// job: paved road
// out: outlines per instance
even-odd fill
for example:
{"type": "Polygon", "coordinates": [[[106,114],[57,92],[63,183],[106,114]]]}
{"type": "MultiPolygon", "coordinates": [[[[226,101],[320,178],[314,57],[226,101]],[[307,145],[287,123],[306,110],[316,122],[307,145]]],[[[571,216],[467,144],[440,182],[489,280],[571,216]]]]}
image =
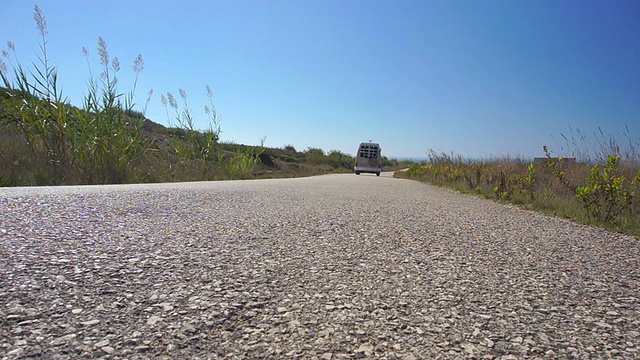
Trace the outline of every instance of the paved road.
{"type": "Polygon", "coordinates": [[[0,189],[0,358],[202,358],[297,358],[312,359],[375,358],[398,359],[443,358],[640,358],[640,253],[638,240],[407,180],[395,179],[387,173],[381,175],[333,175],[296,179],[112,186],[0,189]]]}

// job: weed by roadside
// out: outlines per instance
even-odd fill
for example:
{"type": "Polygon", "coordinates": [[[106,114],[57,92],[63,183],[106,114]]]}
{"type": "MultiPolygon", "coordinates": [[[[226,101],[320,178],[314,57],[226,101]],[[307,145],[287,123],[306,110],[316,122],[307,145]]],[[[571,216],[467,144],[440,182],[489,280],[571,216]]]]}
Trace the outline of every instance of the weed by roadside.
{"type": "MultiPolygon", "coordinates": [[[[535,161],[526,161],[520,158],[497,158],[486,161],[472,161],[455,154],[436,153],[432,150],[428,151],[429,161],[424,164],[415,164],[407,172],[396,172],[396,177],[406,177],[501,201],[517,204],[553,215],[569,218],[588,224],[604,227],[611,230],[640,235],[640,163],[632,161],[639,155],[627,151],[623,156],[615,153],[593,163],[581,162],[561,157],[554,157],[545,145],[544,150],[546,157],[535,161]]],[[[626,149],[638,149],[632,146],[626,149]]]]}

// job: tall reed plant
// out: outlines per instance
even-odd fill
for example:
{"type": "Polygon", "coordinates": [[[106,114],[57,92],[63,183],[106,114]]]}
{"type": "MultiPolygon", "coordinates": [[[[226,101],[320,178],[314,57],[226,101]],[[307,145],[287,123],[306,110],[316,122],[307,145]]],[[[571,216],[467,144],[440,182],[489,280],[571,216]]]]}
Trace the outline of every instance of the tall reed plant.
{"type": "Polygon", "coordinates": [[[91,67],[89,50],[82,48],[87,61],[90,76],[87,92],[84,98],[83,109],[75,112],[76,125],[71,133],[75,160],[85,183],[122,183],[128,181],[134,164],[148,148],[149,144],[142,138],[140,133],[144,120],[144,116],[128,116],[133,112],[135,89],[139,75],[145,66],[141,55],[137,56],[134,62],[133,69],[136,75],[132,89],[128,94],[119,93],[117,76],[120,69],[120,63],[117,57],[110,58],[106,42],[99,36],[97,44],[97,51],[99,56],[100,72],[98,79],[94,77],[91,67]]]}
{"type": "Polygon", "coordinates": [[[3,84],[8,90],[9,98],[3,103],[15,113],[20,115],[9,118],[8,122],[21,132],[28,147],[32,158],[37,164],[39,170],[36,175],[36,181],[43,184],[61,184],[67,179],[71,163],[67,133],[68,124],[71,120],[71,110],[59,87],[57,69],[51,65],[48,53],[47,22],[40,8],[35,5],[34,10],[34,19],[41,41],[37,55],[37,61],[33,62],[33,69],[29,70],[21,65],[15,46],[11,41],[7,41],[7,50],[3,50],[2,55],[8,59],[13,71],[11,75],[6,65],[2,64],[1,73],[3,84]]]}
{"type": "Polygon", "coordinates": [[[174,128],[173,137],[171,143],[171,148],[173,152],[181,161],[183,166],[190,166],[193,162],[200,170],[205,177],[209,175],[213,176],[215,169],[214,165],[222,159],[223,155],[222,148],[218,142],[220,131],[220,119],[218,116],[213,103],[213,93],[210,87],[206,85],[207,96],[209,100],[209,104],[203,107],[207,116],[208,128],[204,131],[196,129],[194,116],[188,101],[187,93],[183,89],[179,89],[180,97],[182,101],[182,107],[170,91],[166,95],[161,95],[161,102],[167,115],[167,123],[174,128]],[[172,108],[173,116],[169,116],[169,108],[172,108]]]}
{"type": "MultiPolygon", "coordinates": [[[[135,105],[133,100],[138,77],[143,68],[142,58],[139,54],[134,63],[136,79],[132,90],[126,95],[119,93],[117,74],[121,68],[118,58],[110,59],[106,43],[102,38],[98,38],[98,52],[100,56],[101,72],[96,80],[89,65],[90,78],[82,109],[71,106],[63,96],[59,86],[57,69],[51,65],[48,53],[47,22],[40,8],[35,6],[34,19],[41,38],[37,60],[29,71],[22,65],[18,58],[15,46],[11,41],[7,43],[8,50],[3,51],[3,55],[8,58],[13,71],[11,75],[5,63],[0,67],[2,80],[9,96],[3,103],[13,115],[8,118],[7,125],[20,131],[28,147],[34,168],[35,183],[49,185],[75,183],[122,183],[131,180],[134,162],[146,151],[147,145],[140,135],[140,130],[145,117],[127,117],[135,105]]],[[[83,50],[88,60],[88,51],[83,50]]]]}
{"type": "Polygon", "coordinates": [[[566,157],[574,157],[580,162],[593,164],[597,161],[604,164],[610,156],[615,156],[620,157],[621,163],[636,166],[640,166],[640,139],[633,136],[626,124],[622,132],[614,134],[604,132],[601,127],[597,127],[590,135],[578,128],[570,127],[568,132],[560,134],[563,144],[558,144],[560,154],[564,153],[566,157]]]}
{"type": "Polygon", "coordinates": [[[232,152],[224,150],[224,146],[218,141],[221,131],[220,124],[221,120],[216,111],[213,100],[213,93],[210,86],[206,86],[206,92],[209,103],[203,107],[207,118],[208,127],[204,130],[197,129],[195,125],[195,117],[188,101],[188,95],[183,89],[179,89],[181,104],[171,92],[161,95],[161,102],[165,110],[168,125],[172,128],[172,138],[170,144],[172,152],[180,161],[182,167],[186,169],[194,166],[201,172],[200,176],[206,179],[246,179],[251,177],[254,168],[260,161],[260,156],[265,151],[263,138],[259,147],[239,148],[232,152]]]}

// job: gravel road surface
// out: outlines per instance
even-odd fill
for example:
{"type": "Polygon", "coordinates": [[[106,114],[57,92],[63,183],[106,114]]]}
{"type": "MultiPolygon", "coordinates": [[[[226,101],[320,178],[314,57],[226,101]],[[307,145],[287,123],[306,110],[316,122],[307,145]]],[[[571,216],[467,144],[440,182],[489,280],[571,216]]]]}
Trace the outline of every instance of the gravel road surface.
{"type": "Polygon", "coordinates": [[[296,358],[325,360],[359,358],[403,359],[640,358],[640,248],[638,239],[585,226],[407,180],[395,179],[388,173],[381,175],[331,175],[297,179],[105,186],[0,189],[0,358],[219,359],[296,358]]]}

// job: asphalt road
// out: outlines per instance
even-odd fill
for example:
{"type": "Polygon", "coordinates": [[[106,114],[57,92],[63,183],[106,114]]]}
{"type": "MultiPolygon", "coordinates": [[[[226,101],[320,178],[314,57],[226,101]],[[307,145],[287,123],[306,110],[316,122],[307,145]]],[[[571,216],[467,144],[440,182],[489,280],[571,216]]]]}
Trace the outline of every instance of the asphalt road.
{"type": "Polygon", "coordinates": [[[93,358],[132,359],[155,358],[297,358],[312,359],[375,358],[398,359],[441,358],[640,358],[640,251],[637,239],[411,181],[393,178],[391,173],[381,175],[331,175],[294,179],[71,187],[0,188],[0,358],[93,358]]]}

